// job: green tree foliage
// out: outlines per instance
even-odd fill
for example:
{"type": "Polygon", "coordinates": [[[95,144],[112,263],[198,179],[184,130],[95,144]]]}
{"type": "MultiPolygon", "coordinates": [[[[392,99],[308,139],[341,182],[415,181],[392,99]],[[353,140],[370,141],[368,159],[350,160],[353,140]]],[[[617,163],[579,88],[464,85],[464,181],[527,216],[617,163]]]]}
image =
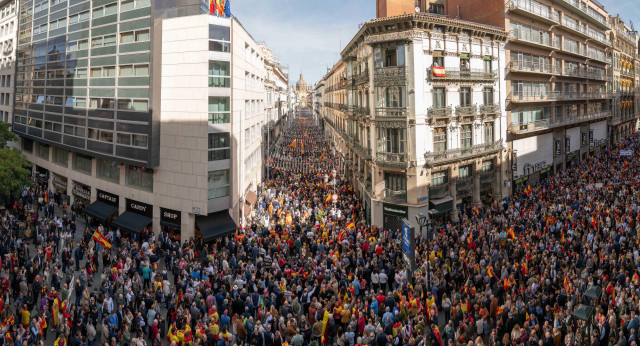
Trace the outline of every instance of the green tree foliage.
{"type": "Polygon", "coordinates": [[[0,122],[0,148],[5,148],[7,144],[7,142],[13,141],[17,141],[18,139],[17,135],[9,130],[10,124],[2,122],[0,122]]]}
{"type": "Polygon", "coordinates": [[[31,173],[31,164],[23,154],[17,149],[6,147],[2,147],[0,150],[0,196],[7,198],[11,197],[18,198],[26,185],[31,185],[31,181],[30,177],[31,173]]]}

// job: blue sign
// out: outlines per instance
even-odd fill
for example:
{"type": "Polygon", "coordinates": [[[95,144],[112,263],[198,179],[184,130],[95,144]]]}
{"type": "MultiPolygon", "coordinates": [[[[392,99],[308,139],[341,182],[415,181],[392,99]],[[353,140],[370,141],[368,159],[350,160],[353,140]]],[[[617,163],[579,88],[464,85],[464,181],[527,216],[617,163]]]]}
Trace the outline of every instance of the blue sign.
{"type": "Polygon", "coordinates": [[[408,220],[403,218],[402,221],[402,255],[403,259],[407,265],[407,274],[409,282],[412,282],[412,276],[415,266],[415,229],[412,225],[408,220]]]}
{"type": "Polygon", "coordinates": [[[406,220],[403,220],[402,227],[402,248],[404,253],[410,254],[411,252],[411,227],[406,220]]]}

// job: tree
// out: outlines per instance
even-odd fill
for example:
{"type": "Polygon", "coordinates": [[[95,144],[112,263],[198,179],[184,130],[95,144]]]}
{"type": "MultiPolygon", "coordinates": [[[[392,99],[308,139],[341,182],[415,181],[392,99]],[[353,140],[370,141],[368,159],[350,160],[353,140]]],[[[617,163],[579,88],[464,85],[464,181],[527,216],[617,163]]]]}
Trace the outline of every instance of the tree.
{"type": "Polygon", "coordinates": [[[31,186],[31,164],[19,149],[4,147],[0,148],[0,195],[7,201],[19,197],[25,186],[31,186]]]}
{"type": "Polygon", "coordinates": [[[18,139],[17,135],[9,130],[10,124],[2,122],[0,122],[0,148],[5,148],[7,144],[7,142],[13,141],[17,141],[18,139]]]}

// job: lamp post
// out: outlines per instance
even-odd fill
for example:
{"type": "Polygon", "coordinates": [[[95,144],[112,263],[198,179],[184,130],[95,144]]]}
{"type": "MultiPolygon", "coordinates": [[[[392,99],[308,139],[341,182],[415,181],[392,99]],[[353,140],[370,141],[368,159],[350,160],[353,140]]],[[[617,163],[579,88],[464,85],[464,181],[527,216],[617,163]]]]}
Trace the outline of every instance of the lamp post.
{"type": "Polygon", "coordinates": [[[423,228],[426,228],[427,234],[426,232],[427,252],[427,261],[426,280],[427,288],[429,291],[431,290],[430,285],[430,264],[428,247],[430,235],[432,231],[433,227],[433,221],[432,217],[435,211],[431,210],[428,212],[428,216],[423,213],[419,213],[416,217],[416,221],[420,227],[420,231],[423,236],[424,234],[423,228]]]}

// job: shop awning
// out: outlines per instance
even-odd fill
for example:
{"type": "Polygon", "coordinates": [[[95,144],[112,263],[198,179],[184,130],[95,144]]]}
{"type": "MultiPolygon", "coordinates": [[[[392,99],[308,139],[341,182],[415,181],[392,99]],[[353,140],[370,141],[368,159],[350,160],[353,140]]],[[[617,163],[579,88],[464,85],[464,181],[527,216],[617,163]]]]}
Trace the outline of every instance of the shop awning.
{"type": "Polygon", "coordinates": [[[469,59],[469,54],[467,53],[461,53],[460,58],[461,59],[469,59]]]}
{"type": "Polygon", "coordinates": [[[89,205],[84,208],[84,212],[89,215],[103,221],[107,220],[112,215],[117,212],[117,208],[115,206],[99,201],[95,201],[89,205]]]}
{"type": "Polygon", "coordinates": [[[440,199],[435,199],[430,201],[430,209],[435,209],[437,213],[441,213],[449,211],[453,209],[453,199],[450,195],[440,199]]]}
{"type": "Polygon", "coordinates": [[[491,61],[492,59],[492,57],[490,56],[484,56],[483,59],[485,61],[491,61]]]}
{"type": "Polygon", "coordinates": [[[113,221],[113,226],[122,228],[133,232],[140,233],[147,226],[152,222],[152,219],[146,216],[134,213],[130,211],[125,211],[113,221]]]}
{"type": "Polygon", "coordinates": [[[196,224],[202,235],[204,241],[208,242],[214,239],[234,232],[236,228],[236,224],[229,214],[225,209],[224,211],[213,213],[206,216],[196,216],[196,224]]]}
{"type": "Polygon", "coordinates": [[[245,199],[246,203],[252,206],[257,202],[257,194],[252,191],[248,191],[245,195],[245,199]]]}
{"type": "Polygon", "coordinates": [[[435,57],[442,57],[444,56],[444,52],[442,51],[433,51],[433,52],[432,56],[435,57]]]}

